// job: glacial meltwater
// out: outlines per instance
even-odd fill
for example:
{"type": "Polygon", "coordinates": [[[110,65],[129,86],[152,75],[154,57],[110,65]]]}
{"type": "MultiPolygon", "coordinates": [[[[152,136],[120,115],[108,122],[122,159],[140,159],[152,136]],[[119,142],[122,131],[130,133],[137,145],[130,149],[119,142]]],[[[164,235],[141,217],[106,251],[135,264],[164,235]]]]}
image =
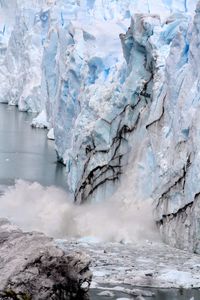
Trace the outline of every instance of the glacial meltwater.
{"type": "MultiPolygon", "coordinates": [[[[161,300],[200,300],[200,293],[198,289],[191,289],[192,285],[196,285],[200,279],[197,275],[199,269],[198,256],[176,250],[164,245],[160,242],[154,243],[147,241],[141,244],[109,242],[95,242],[82,236],[76,239],[70,238],[55,240],[60,246],[72,251],[81,250],[89,254],[92,260],[93,282],[90,292],[90,300],[120,299],[136,299],[135,292],[141,289],[143,297],[137,299],[161,300]],[[153,278],[157,278],[157,283],[159,287],[163,284],[162,280],[166,280],[168,284],[173,281],[179,288],[169,289],[139,288],[140,284],[150,286],[153,278]],[[191,288],[184,289],[184,284],[191,288]],[[147,293],[150,292],[149,296],[143,296],[147,293]],[[194,272],[189,273],[192,267],[194,272]]],[[[0,185],[3,193],[9,186],[16,185],[15,189],[11,190],[4,200],[10,202],[15,194],[15,201],[21,201],[18,209],[17,205],[14,206],[15,211],[19,212],[19,216],[14,218],[24,229],[31,230],[33,226],[28,227],[26,223],[34,218],[38,226],[37,229],[48,233],[49,227],[55,227],[59,221],[58,217],[65,208],[62,203],[65,196],[66,184],[66,178],[64,166],[56,162],[56,154],[54,148],[54,142],[47,139],[47,131],[33,128],[29,125],[34,115],[18,111],[16,107],[1,104],[0,109],[0,185]],[[48,202],[52,202],[38,219],[36,217],[48,202]],[[39,197],[38,201],[30,204],[35,195],[39,197]],[[56,211],[56,200],[61,207],[56,211]],[[25,206],[26,213],[25,215],[22,206],[25,206]],[[18,179],[24,181],[16,183],[18,179]],[[22,195],[23,190],[25,194],[23,199],[22,195]],[[30,195],[30,189],[32,193],[32,199],[30,195]],[[46,191],[43,186],[47,187],[46,191]]],[[[77,212],[73,217],[80,221],[81,215],[89,216],[90,222],[95,222],[95,206],[90,213],[94,218],[90,217],[86,210],[77,212]]],[[[7,207],[0,205],[0,217],[6,217],[8,213],[13,211],[12,203],[8,203],[7,207]]],[[[108,218],[111,210],[100,210],[108,218]]],[[[102,232],[99,227],[106,227],[106,219],[102,225],[98,224],[98,232],[102,232]]],[[[87,222],[80,222],[84,226],[88,226],[87,222]]],[[[65,226],[69,226],[67,219],[65,226]]],[[[109,233],[109,228],[104,229],[109,233]]],[[[89,224],[95,228],[94,224],[89,224]]]]}
{"type": "Polygon", "coordinates": [[[153,297],[141,298],[137,297],[133,298],[134,297],[126,294],[126,293],[114,291],[115,292],[110,292],[108,289],[106,293],[101,292],[97,289],[91,290],[91,299],[94,300],[106,300],[110,299],[115,300],[113,299],[123,300],[136,299],[141,300],[145,299],[152,300],[199,300],[200,294],[199,290],[191,290],[167,289],[148,289],[147,287],[146,291],[150,291],[154,293],[153,297]]]}
{"type": "Polygon", "coordinates": [[[0,185],[13,185],[16,179],[23,179],[32,182],[36,181],[45,186],[55,185],[66,189],[65,168],[60,164],[56,162],[56,153],[54,149],[54,142],[46,138],[47,132],[46,130],[37,129],[30,126],[30,124],[33,118],[34,114],[21,112],[20,113],[16,107],[2,104],[0,106],[0,185]]]}

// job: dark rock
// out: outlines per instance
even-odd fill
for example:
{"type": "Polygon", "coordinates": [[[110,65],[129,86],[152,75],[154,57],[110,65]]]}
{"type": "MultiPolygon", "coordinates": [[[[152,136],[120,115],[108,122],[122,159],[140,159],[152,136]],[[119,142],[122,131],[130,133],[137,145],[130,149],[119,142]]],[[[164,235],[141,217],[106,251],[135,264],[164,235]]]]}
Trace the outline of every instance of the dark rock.
{"type": "Polygon", "coordinates": [[[91,281],[92,275],[89,269],[90,261],[89,257],[82,252],[70,253],[66,253],[55,245],[54,240],[38,232],[25,233],[5,219],[0,219],[0,299],[31,300],[82,299],[87,299],[87,294],[91,281]]]}

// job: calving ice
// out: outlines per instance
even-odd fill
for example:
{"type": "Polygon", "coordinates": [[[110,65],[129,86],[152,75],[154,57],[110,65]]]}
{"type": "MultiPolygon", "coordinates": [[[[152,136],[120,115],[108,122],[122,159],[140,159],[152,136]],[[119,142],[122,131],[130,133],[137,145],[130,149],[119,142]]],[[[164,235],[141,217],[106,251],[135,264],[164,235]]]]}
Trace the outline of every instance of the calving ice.
{"type": "Polygon", "coordinates": [[[198,118],[199,96],[199,72],[198,53],[200,17],[200,4],[196,1],[108,1],[74,1],[31,1],[14,1],[1,2],[1,14],[8,16],[1,19],[0,28],[5,28],[4,34],[0,36],[4,51],[1,52],[0,85],[1,92],[0,101],[15,105],[24,111],[38,112],[39,116],[32,121],[33,126],[46,127],[52,132],[53,128],[58,160],[66,165],[68,185],[77,203],[82,203],[90,200],[96,202],[105,200],[115,192],[121,180],[121,186],[117,192],[125,200],[142,201],[153,198],[155,219],[165,241],[174,246],[199,253],[199,186],[199,123],[198,118]],[[123,188],[123,184],[128,184],[128,189],[123,188]]]}

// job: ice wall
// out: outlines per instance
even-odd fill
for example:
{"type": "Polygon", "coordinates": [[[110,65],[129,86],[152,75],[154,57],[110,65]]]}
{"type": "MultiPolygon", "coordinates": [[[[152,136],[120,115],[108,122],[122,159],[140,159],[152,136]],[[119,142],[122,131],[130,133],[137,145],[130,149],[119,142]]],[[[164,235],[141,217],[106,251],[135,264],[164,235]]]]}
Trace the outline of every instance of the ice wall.
{"type": "Polygon", "coordinates": [[[9,38],[11,34],[15,22],[16,2],[15,0],[6,0],[8,1],[3,0],[1,1],[0,2],[0,63],[2,63],[3,59],[4,59],[8,44],[9,38]]]}
{"type": "Polygon", "coordinates": [[[3,60],[0,66],[0,101],[19,106],[19,110],[36,111],[40,114],[33,122],[33,126],[48,127],[54,134],[58,159],[66,164],[69,186],[77,203],[82,203],[89,200],[102,201],[114,192],[122,178],[127,178],[127,189],[134,191],[134,198],[141,200],[152,197],[154,201],[155,218],[165,241],[175,246],[193,251],[200,252],[198,240],[199,236],[198,200],[200,192],[198,188],[199,144],[198,120],[199,86],[198,54],[199,40],[199,3],[195,11],[197,1],[160,0],[126,1],[109,0],[51,1],[26,1],[18,0],[15,21],[10,23],[11,32],[3,60]]]}
{"type": "MultiPolygon", "coordinates": [[[[197,118],[198,94],[198,58],[198,7],[195,16],[183,13],[175,12],[164,20],[155,15],[144,15],[138,14],[134,16],[128,32],[120,35],[125,62],[118,52],[110,57],[116,59],[112,66],[106,67],[104,58],[100,60],[96,50],[96,57],[92,59],[92,64],[87,62],[84,66],[83,73],[78,73],[81,68],[76,71],[77,78],[81,78],[78,93],[75,97],[79,103],[78,111],[73,114],[74,118],[72,122],[68,116],[73,116],[68,108],[65,115],[72,129],[68,132],[69,136],[65,140],[62,123],[66,123],[62,118],[64,110],[62,104],[59,109],[59,118],[55,123],[55,128],[56,143],[60,157],[64,157],[67,164],[68,180],[69,185],[75,196],[75,200],[80,203],[90,199],[97,201],[101,201],[106,198],[117,188],[119,181],[129,165],[127,187],[135,192],[134,197],[140,200],[153,197],[155,208],[155,217],[164,240],[174,246],[192,251],[199,252],[198,184],[198,122],[197,118]],[[63,143],[67,140],[68,144],[63,143]]],[[[83,36],[79,36],[75,43],[76,50],[83,36]]],[[[105,45],[106,53],[112,48],[105,45]]]]}
{"type": "MultiPolygon", "coordinates": [[[[12,0],[15,11],[13,12],[12,28],[11,33],[6,31],[7,36],[9,39],[6,52],[0,70],[0,77],[1,87],[0,102],[7,102],[13,105],[18,105],[20,110],[31,111],[37,111],[41,109],[41,68],[43,53],[43,43],[48,30],[48,6],[42,1],[19,1],[19,2],[12,0]]],[[[6,1],[5,8],[2,12],[8,18],[7,10],[9,11],[6,1]]],[[[7,28],[7,18],[5,18],[5,28],[7,28]]]]}
{"type": "Polygon", "coordinates": [[[198,118],[199,96],[199,68],[198,63],[199,49],[200,3],[196,7],[195,16],[191,18],[184,14],[172,14],[162,26],[157,18],[141,15],[136,15],[128,32],[122,39],[124,54],[128,63],[129,74],[125,82],[124,91],[133,93],[126,96],[129,102],[133,98],[132,113],[138,116],[136,127],[129,126],[129,129],[135,128],[128,138],[128,143],[132,148],[129,155],[132,169],[129,173],[129,177],[133,178],[133,185],[136,197],[141,198],[150,196],[154,198],[154,211],[156,220],[164,241],[176,247],[200,253],[199,236],[199,164],[199,122],[198,118]]]}
{"type": "Polygon", "coordinates": [[[199,242],[200,234],[199,230],[200,226],[199,211],[199,167],[200,162],[199,157],[199,120],[198,116],[199,100],[199,46],[200,34],[199,36],[200,20],[200,2],[196,10],[196,14],[192,22],[188,28],[181,28],[174,38],[166,65],[165,83],[166,87],[163,98],[158,98],[158,102],[160,107],[160,114],[157,118],[153,118],[149,124],[148,129],[151,141],[152,148],[156,158],[158,179],[161,184],[157,185],[154,193],[155,197],[155,215],[165,241],[175,246],[200,253],[200,246],[199,242]]]}

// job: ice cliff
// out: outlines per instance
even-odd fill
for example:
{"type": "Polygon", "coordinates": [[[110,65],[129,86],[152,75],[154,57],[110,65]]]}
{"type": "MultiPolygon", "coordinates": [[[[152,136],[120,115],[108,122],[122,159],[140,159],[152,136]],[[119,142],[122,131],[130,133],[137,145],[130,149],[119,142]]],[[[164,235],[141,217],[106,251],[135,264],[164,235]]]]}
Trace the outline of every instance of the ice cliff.
{"type": "MultiPolygon", "coordinates": [[[[88,200],[99,201],[112,194],[129,165],[129,189],[135,190],[135,197],[141,200],[152,197],[154,201],[155,218],[164,240],[174,246],[200,253],[200,229],[199,212],[200,190],[198,186],[200,157],[199,126],[198,114],[199,100],[199,82],[200,76],[198,59],[200,36],[200,6],[197,1],[163,0],[124,1],[110,0],[31,1],[13,0],[12,8],[15,2],[16,10],[9,15],[14,16],[2,19],[0,24],[2,29],[1,37],[2,44],[0,74],[0,101],[19,106],[20,110],[39,112],[39,116],[33,120],[33,125],[50,129],[50,137],[54,135],[58,159],[66,164],[68,183],[76,202],[81,203],[88,200]]],[[[8,15],[5,10],[12,11],[8,6],[10,2],[1,1],[1,15],[8,15]]]]}

